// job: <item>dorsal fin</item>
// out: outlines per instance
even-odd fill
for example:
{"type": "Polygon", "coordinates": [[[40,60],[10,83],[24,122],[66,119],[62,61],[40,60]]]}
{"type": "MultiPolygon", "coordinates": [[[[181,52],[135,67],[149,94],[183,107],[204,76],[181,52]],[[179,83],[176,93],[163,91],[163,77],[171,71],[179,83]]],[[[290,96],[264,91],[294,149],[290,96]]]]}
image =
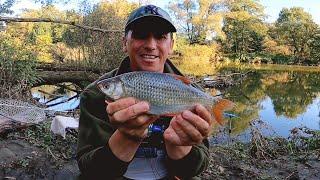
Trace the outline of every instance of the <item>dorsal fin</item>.
{"type": "Polygon", "coordinates": [[[178,80],[179,80],[188,85],[191,84],[192,81],[188,78],[180,75],[174,74],[169,74],[168,72],[168,74],[178,80]]]}

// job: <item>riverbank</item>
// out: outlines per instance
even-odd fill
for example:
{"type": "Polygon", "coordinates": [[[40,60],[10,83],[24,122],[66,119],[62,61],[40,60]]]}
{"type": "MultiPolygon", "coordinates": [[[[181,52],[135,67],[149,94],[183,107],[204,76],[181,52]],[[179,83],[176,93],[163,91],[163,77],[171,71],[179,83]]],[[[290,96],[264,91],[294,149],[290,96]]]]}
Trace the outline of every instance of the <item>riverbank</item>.
{"type": "Polygon", "coordinates": [[[308,150],[304,152],[296,152],[292,153],[283,151],[285,144],[280,144],[269,146],[269,148],[274,150],[274,152],[278,154],[270,157],[264,157],[261,153],[257,156],[252,153],[252,144],[235,144],[231,146],[213,146],[210,150],[210,166],[207,171],[201,174],[201,179],[293,179],[320,179],[320,153],[319,149],[308,150]]]}
{"type": "MultiPolygon", "coordinates": [[[[237,143],[222,145],[213,145],[210,149],[210,165],[206,171],[201,174],[202,179],[320,179],[320,132],[312,131],[308,129],[301,128],[295,129],[292,137],[288,139],[278,138],[265,138],[257,131],[252,132],[252,138],[250,143],[237,143]]],[[[54,135],[49,131],[50,123],[46,122],[17,132],[13,132],[1,137],[0,154],[0,177],[5,177],[8,179],[21,179],[23,180],[34,179],[38,180],[43,179],[72,179],[80,173],[75,159],[76,141],[76,132],[72,131],[67,134],[66,139],[54,135]]]]}

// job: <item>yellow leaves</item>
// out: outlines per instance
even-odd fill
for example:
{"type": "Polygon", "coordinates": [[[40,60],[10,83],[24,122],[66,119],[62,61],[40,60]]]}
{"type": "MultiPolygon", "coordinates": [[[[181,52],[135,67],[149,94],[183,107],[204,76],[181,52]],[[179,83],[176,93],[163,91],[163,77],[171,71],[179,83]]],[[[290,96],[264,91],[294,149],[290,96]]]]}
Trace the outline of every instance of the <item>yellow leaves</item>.
{"type": "Polygon", "coordinates": [[[252,17],[253,16],[248,13],[250,12],[244,11],[234,11],[236,12],[231,12],[226,15],[226,17],[233,19],[235,19],[239,21],[246,21],[251,19],[252,17]]]}
{"type": "Polygon", "coordinates": [[[264,51],[272,54],[287,55],[291,55],[292,53],[292,52],[289,46],[287,45],[278,45],[278,43],[274,40],[267,38],[265,39],[264,39],[263,43],[263,47],[264,51]]]}
{"type": "Polygon", "coordinates": [[[114,15],[118,17],[126,19],[128,15],[131,11],[137,7],[138,7],[137,4],[133,3],[130,3],[126,0],[113,0],[109,1],[103,1],[99,6],[99,7],[102,11],[106,11],[106,12],[111,10],[114,11],[114,15]]]}
{"type": "Polygon", "coordinates": [[[264,24],[261,22],[257,20],[252,20],[254,21],[250,21],[252,22],[248,24],[249,29],[250,29],[258,34],[263,36],[267,34],[268,30],[268,27],[264,24]]]}
{"type": "Polygon", "coordinates": [[[272,85],[277,82],[283,83],[287,83],[291,80],[290,78],[290,74],[287,72],[283,72],[279,73],[276,73],[271,75],[266,78],[261,79],[262,83],[268,86],[272,85]]]}
{"type": "Polygon", "coordinates": [[[52,39],[50,35],[46,34],[44,35],[38,35],[36,38],[36,44],[41,46],[41,45],[43,46],[48,45],[52,43],[52,39]]]}
{"type": "Polygon", "coordinates": [[[104,1],[99,4],[98,5],[96,9],[91,14],[86,17],[86,22],[89,22],[91,26],[94,26],[103,28],[111,30],[122,30],[129,14],[131,11],[137,7],[137,3],[131,3],[125,0],[114,0],[110,1],[104,1]]]}
{"type": "Polygon", "coordinates": [[[180,69],[186,74],[199,75],[210,74],[214,74],[215,70],[214,65],[212,62],[216,54],[217,49],[217,45],[188,45],[184,44],[184,45],[179,46],[179,52],[183,55],[178,59],[180,60],[176,60],[179,68],[180,69]]]}

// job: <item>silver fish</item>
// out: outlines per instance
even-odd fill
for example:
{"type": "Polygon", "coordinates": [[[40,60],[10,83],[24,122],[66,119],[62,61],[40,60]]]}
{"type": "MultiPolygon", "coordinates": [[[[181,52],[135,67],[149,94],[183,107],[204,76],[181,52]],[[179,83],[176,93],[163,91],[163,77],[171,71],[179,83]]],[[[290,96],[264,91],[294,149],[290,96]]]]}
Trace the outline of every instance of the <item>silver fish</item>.
{"type": "Polygon", "coordinates": [[[233,103],[220,97],[214,97],[192,86],[191,85],[189,80],[185,77],[171,74],[141,71],[134,71],[136,72],[125,73],[115,77],[101,80],[97,84],[98,88],[104,93],[109,101],[114,101],[121,98],[128,97],[132,97],[149,103],[150,107],[149,113],[156,115],[171,115],[179,113],[185,110],[191,110],[197,103],[209,108],[212,108],[214,114],[217,121],[221,124],[223,110],[230,109],[233,105],[233,103]]]}

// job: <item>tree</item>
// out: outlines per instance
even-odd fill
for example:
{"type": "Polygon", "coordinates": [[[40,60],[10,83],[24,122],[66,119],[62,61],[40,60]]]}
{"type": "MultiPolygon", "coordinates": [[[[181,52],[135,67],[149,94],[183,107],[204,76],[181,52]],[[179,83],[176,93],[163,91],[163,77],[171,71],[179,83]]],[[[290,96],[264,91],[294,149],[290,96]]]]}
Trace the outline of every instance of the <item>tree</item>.
{"type": "Polygon", "coordinates": [[[302,62],[307,60],[310,56],[310,48],[312,40],[316,34],[317,26],[313,21],[311,15],[303,10],[303,8],[298,7],[294,7],[289,9],[287,8],[282,9],[276,22],[278,37],[279,42],[283,44],[288,44],[292,48],[296,63],[297,62],[302,62]]]}
{"type": "Polygon", "coordinates": [[[196,28],[198,37],[199,37],[201,43],[202,42],[211,39],[215,36],[224,37],[221,24],[223,19],[225,2],[224,0],[200,0],[198,1],[199,5],[199,10],[192,21],[196,28]]]}
{"type": "Polygon", "coordinates": [[[14,5],[15,1],[16,0],[6,0],[2,3],[0,3],[0,15],[3,14],[12,14],[13,12],[13,11],[9,9],[14,5]]]}
{"type": "Polygon", "coordinates": [[[125,0],[114,0],[112,1],[108,1],[102,2],[95,6],[92,12],[88,14],[81,19],[84,25],[95,27],[99,27],[103,29],[118,30],[118,32],[110,33],[109,34],[96,32],[93,33],[89,33],[86,31],[70,28],[65,32],[64,37],[66,43],[73,48],[77,48],[81,53],[81,59],[87,64],[91,66],[100,68],[107,69],[115,68],[120,62],[124,55],[122,48],[122,38],[124,34],[122,30],[125,25],[128,16],[130,12],[137,8],[137,3],[131,3],[125,0]]]}
{"type": "MultiPolygon", "coordinates": [[[[25,29],[20,38],[22,40],[26,43],[26,47],[33,51],[36,56],[38,61],[52,62],[54,60],[52,51],[55,46],[59,42],[63,41],[63,37],[64,31],[69,27],[63,24],[45,23],[21,23],[19,24],[15,24],[15,28],[11,28],[10,33],[16,33],[16,30],[20,29],[25,29]]],[[[53,19],[66,20],[66,13],[60,11],[52,5],[44,6],[38,10],[28,10],[21,15],[26,18],[46,18],[53,19]]]]}
{"type": "Polygon", "coordinates": [[[170,11],[173,15],[174,16],[176,21],[177,21],[178,29],[179,29],[184,33],[185,33],[188,39],[190,44],[196,41],[197,37],[196,36],[195,28],[196,29],[192,22],[193,17],[195,16],[196,10],[196,2],[193,0],[182,0],[184,1],[179,1],[175,3],[171,3],[169,6],[170,11]]]}
{"type": "Polygon", "coordinates": [[[235,54],[241,60],[245,59],[245,56],[249,53],[262,51],[262,42],[267,32],[267,26],[263,22],[264,15],[263,8],[258,2],[251,0],[232,0],[228,2],[227,7],[229,11],[225,17],[223,26],[223,30],[226,36],[224,43],[224,48],[225,52],[235,54]]]}
{"type": "Polygon", "coordinates": [[[34,0],[35,3],[39,3],[39,2],[44,6],[52,5],[56,3],[65,3],[65,4],[71,0],[34,0]]]}
{"type": "Polygon", "coordinates": [[[29,97],[29,88],[38,80],[36,76],[35,69],[35,58],[31,50],[25,48],[25,43],[18,38],[16,38],[14,34],[4,33],[0,33],[0,93],[0,98],[14,98],[29,97]]]}
{"type": "Polygon", "coordinates": [[[317,63],[319,66],[320,62],[320,52],[319,54],[320,50],[320,28],[318,28],[317,33],[316,32],[312,39],[310,43],[311,52],[310,53],[310,58],[311,62],[315,64],[317,63]]]}
{"type": "Polygon", "coordinates": [[[223,4],[225,0],[178,0],[175,2],[169,4],[170,13],[171,12],[175,18],[173,18],[177,21],[178,29],[185,34],[190,44],[198,43],[199,44],[204,44],[214,36],[222,34],[221,27],[222,18],[223,12],[223,4]]]}

